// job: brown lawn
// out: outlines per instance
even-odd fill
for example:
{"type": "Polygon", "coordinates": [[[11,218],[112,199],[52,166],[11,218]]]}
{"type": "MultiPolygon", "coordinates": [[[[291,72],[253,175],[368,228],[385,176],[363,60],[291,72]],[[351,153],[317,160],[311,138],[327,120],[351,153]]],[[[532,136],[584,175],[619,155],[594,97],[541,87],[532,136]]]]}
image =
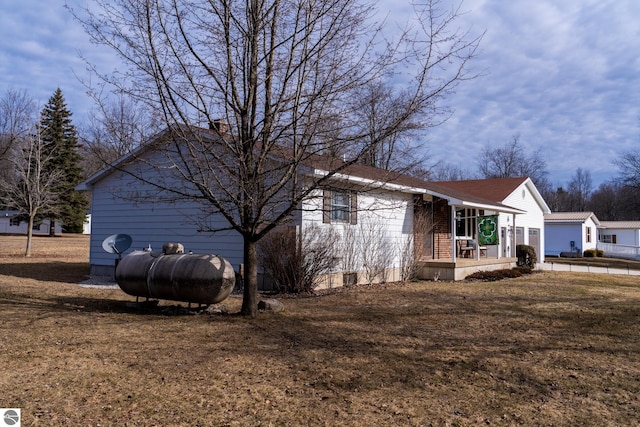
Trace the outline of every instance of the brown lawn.
{"type": "MultiPolygon", "coordinates": [[[[232,315],[170,315],[134,310],[125,303],[135,300],[116,289],[94,289],[77,286],[87,275],[88,241],[87,237],[36,238],[31,259],[21,258],[25,238],[2,236],[0,244],[0,407],[21,407],[24,426],[465,426],[469,425],[612,426],[640,425],[640,284],[635,277],[558,273],[543,273],[491,283],[469,282],[425,282],[350,289],[318,297],[282,298],[286,312],[278,314],[261,313],[254,320],[232,315]]],[[[233,296],[224,302],[233,313],[239,309],[241,300],[233,296]]]]}

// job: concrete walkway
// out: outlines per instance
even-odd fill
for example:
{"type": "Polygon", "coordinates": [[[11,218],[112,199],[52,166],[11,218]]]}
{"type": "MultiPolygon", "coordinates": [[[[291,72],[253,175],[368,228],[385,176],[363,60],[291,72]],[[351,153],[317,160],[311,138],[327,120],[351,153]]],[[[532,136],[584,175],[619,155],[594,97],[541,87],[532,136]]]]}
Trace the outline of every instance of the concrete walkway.
{"type": "Polygon", "coordinates": [[[553,263],[553,261],[545,261],[544,263],[536,264],[536,268],[547,271],[576,272],[578,272],[624,275],[636,276],[640,276],[640,270],[632,269],[602,267],[601,265],[596,266],[582,265],[575,265],[563,263],[553,263]]]}

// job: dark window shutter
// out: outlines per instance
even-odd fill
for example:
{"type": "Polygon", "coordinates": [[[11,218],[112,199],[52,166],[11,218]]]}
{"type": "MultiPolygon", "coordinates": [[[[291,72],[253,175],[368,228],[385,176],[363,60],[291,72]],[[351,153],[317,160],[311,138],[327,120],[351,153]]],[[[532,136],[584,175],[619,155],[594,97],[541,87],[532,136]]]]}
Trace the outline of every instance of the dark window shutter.
{"type": "Polygon", "coordinates": [[[331,201],[332,195],[330,190],[325,189],[324,191],[323,189],[323,206],[322,210],[323,218],[323,223],[330,223],[331,221],[331,208],[332,204],[331,201]]]}
{"type": "Polygon", "coordinates": [[[352,192],[351,195],[350,217],[350,224],[355,225],[357,224],[357,192],[352,192]]]}

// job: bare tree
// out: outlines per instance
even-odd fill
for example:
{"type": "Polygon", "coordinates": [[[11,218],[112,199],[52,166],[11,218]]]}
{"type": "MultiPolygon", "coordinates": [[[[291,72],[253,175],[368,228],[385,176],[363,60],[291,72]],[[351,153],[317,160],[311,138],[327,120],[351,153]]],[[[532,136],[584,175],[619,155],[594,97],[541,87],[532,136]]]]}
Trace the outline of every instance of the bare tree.
{"type": "Polygon", "coordinates": [[[569,193],[561,186],[554,190],[546,192],[543,197],[552,212],[563,212],[570,211],[571,202],[569,193]]]}
{"type": "Polygon", "coordinates": [[[11,165],[10,160],[14,150],[22,139],[26,138],[33,123],[33,114],[35,110],[35,103],[33,99],[28,96],[27,92],[13,89],[8,89],[0,99],[0,179],[9,179],[8,175],[11,171],[10,167],[11,165]]]}
{"type": "Polygon", "coordinates": [[[152,112],[146,112],[144,104],[135,103],[130,99],[120,95],[114,100],[100,100],[96,103],[97,107],[90,115],[88,124],[83,130],[82,135],[81,148],[83,156],[83,168],[85,176],[89,176],[125,155],[130,153],[152,135],[160,130],[160,126],[152,112]]]}
{"type": "Polygon", "coordinates": [[[633,151],[629,151],[621,154],[619,158],[614,161],[614,163],[619,169],[619,180],[622,184],[639,189],[640,189],[640,150],[633,151]]]}
{"type": "Polygon", "coordinates": [[[459,165],[447,163],[448,162],[438,162],[429,169],[428,179],[432,181],[452,181],[474,179],[473,172],[459,165]]]}
{"type": "Polygon", "coordinates": [[[485,178],[528,177],[540,188],[548,185],[546,162],[540,150],[536,150],[528,154],[521,145],[519,139],[519,135],[515,135],[510,142],[501,147],[494,148],[486,147],[481,151],[478,163],[478,168],[481,175],[485,178]]]}
{"type": "Polygon", "coordinates": [[[593,211],[598,219],[602,221],[613,221],[621,219],[620,212],[620,185],[614,182],[605,182],[600,185],[591,195],[588,206],[589,210],[593,211]]]}
{"type": "Polygon", "coordinates": [[[396,129],[390,132],[387,128],[388,123],[395,121],[394,114],[406,114],[402,106],[406,94],[402,92],[396,93],[390,84],[379,81],[373,81],[364,87],[362,93],[362,108],[355,111],[355,115],[364,123],[368,132],[362,142],[362,146],[357,145],[353,148],[360,149],[365,148],[365,153],[362,160],[364,164],[387,170],[391,169],[409,171],[415,170],[422,166],[423,160],[418,152],[418,146],[410,144],[417,131],[428,127],[429,115],[413,115],[412,119],[407,121],[396,129]]]}
{"type": "Polygon", "coordinates": [[[467,62],[474,56],[480,39],[456,30],[459,7],[452,10],[434,0],[416,6],[417,24],[395,38],[385,37],[383,24],[375,21],[376,11],[372,4],[350,0],[313,1],[251,0],[97,0],[91,10],[76,15],[94,42],[113,48],[126,64],[125,70],[100,76],[119,91],[161,113],[163,122],[173,130],[157,150],[166,149],[163,170],[176,174],[181,183],[173,179],[152,183],[165,193],[202,202],[203,213],[219,213],[244,241],[244,283],[243,314],[255,316],[257,304],[257,242],[274,228],[288,219],[304,200],[351,164],[359,163],[389,137],[398,135],[422,114],[428,114],[435,123],[438,115],[446,112],[439,104],[461,82],[474,76],[467,74],[467,62]],[[374,136],[359,115],[369,98],[367,91],[373,81],[393,78],[396,92],[404,94],[395,104],[395,113],[381,118],[374,136]],[[300,180],[305,162],[317,154],[347,153],[343,158],[325,162],[329,174],[300,180]],[[214,141],[195,126],[212,128],[220,136],[214,141]]]}
{"type": "Polygon", "coordinates": [[[602,183],[591,195],[589,200],[588,209],[594,212],[600,221],[631,221],[640,219],[640,189],[632,186],[627,185],[614,179],[613,181],[602,183]]]}
{"type": "Polygon", "coordinates": [[[62,174],[60,170],[48,168],[48,165],[52,162],[54,155],[45,149],[45,145],[37,131],[28,137],[20,140],[21,144],[11,159],[13,173],[7,179],[0,182],[0,195],[5,205],[20,212],[28,217],[28,226],[25,256],[29,257],[31,253],[32,232],[35,219],[40,212],[56,204],[58,195],[55,191],[56,181],[60,179],[62,174]]]}
{"type": "Polygon", "coordinates": [[[568,191],[571,202],[570,211],[584,211],[586,208],[590,199],[592,190],[592,179],[589,171],[578,168],[570,181],[568,185],[568,191]]]}

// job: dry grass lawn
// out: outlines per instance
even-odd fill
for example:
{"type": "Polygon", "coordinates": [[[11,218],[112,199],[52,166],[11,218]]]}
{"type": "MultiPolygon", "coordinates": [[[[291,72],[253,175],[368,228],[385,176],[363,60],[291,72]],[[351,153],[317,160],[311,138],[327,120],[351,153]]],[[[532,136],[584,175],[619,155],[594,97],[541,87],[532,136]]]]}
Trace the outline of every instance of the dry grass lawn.
{"type": "MultiPolygon", "coordinates": [[[[116,289],[93,289],[78,287],[88,272],[88,241],[87,237],[36,238],[31,259],[21,258],[25,238],[2,236],[0,244],[0,407],[22,407],[23,426],[462,426],[475,425],[578,426],[640,426],[640,282],[632,277],[560,273],[542,273],[493,283],[465,282],[425,282],[350,289],[319,297],[283,298],[285,313],[261,313],[254,320],[232,315],[166,315],[129,309],[126,303],[135,300],[116,289]]],[[[241,299],[232,297],[225,301],[233,313],[239,309],[241,299]]]]}

